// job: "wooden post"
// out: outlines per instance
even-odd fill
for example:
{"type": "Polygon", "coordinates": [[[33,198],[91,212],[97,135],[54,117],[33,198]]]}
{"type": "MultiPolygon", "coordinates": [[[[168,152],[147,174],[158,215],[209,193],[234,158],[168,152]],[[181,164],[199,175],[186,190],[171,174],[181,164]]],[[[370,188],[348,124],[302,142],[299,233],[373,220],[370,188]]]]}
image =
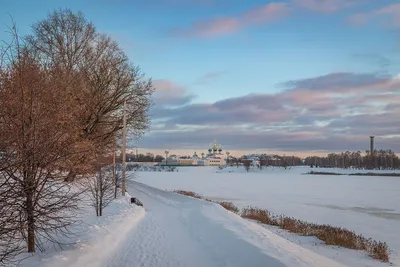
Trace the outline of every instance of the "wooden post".
{"type": "Polygon", "coordinates": [[[122,179],[121,184],[122,196],[125,196],[126,186],[126,99],[124,102],[123,121],[123,135],[122,154],[122,179]]]}

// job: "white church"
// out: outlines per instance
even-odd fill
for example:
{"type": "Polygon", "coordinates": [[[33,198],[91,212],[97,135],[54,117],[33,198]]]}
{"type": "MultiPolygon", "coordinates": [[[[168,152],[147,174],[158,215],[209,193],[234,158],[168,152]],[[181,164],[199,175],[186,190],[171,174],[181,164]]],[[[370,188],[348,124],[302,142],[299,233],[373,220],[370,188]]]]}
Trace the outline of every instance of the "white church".
{"type": "Polygon", "coordinates": [[[203,153],[202,152],[200,157],[195,151],[194,155],[190,158],[170,157],[163,160],[161,165],[163,165],[198,166],[224,166],[226,163],[225,156],[223,153],[222,146],[220,143],[219,146],[215,140],[214,143],[210,145],[209,149],[207,154],[203,153]]]}

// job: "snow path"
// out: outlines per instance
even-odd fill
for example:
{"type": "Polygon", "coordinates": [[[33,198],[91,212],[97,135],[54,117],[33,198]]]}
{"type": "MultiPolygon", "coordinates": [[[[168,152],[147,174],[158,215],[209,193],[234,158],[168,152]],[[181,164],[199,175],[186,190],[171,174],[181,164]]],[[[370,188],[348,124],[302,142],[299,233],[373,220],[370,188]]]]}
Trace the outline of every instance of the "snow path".
{"type": "Polygon", "coordinates": [[[343,265],[309,251],[274,234],[270,231],[254,223],[244,220],[232,213],[227,212],[221,207],[212,203],[195,199],[156,189],[140,183],[128,181],[128,190],[131,195],[139,198],[143,203],[147,212],[144,218],[131,230],[113,255],[103,266],[112,267],[126,266],[135,267],[154,267],[158,266],[171,267],[221,266],[238,267],[248,266],[257,267],[290,267],[294,266],[343,267],[343,265]]]}

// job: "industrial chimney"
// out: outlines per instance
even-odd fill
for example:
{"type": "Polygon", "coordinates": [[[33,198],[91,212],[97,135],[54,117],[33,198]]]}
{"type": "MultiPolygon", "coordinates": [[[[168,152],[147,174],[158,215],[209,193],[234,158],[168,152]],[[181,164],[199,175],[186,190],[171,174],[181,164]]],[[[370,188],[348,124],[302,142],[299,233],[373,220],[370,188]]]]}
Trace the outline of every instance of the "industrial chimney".
{"type": "Polygon", "coordinates": [[[371,155],[374,155],[374,137],[376,136],[370,136],[370,151],[371,155]]]}

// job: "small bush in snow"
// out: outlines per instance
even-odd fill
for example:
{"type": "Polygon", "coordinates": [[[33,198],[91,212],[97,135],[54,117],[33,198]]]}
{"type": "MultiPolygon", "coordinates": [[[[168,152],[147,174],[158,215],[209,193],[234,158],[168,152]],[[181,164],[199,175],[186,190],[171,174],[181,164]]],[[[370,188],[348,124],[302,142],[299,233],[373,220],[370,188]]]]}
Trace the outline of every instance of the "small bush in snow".
{"type": "Polygon", "coordinates": [[[255,220],[261,223],[279,227],[290,232],[305,236],[314,236],[323,241],[328,245],[339,246],[351,249],[367,251],[371,257],[387,263],[389,259],[388,245],[384,242],[376,241],[357,234],[350,230],[344,228],[336,227],[329,225],[322,225],[311,223],[282,215],[276,215],[265,209],[261,209],[252,207],[248,207],[243,209],[241,216],[250,219],[255,220]]]}
{"type": "Polygon", "coordinates": [[[231,202],[226,202],[222,201],[224,202],[219,202],[220,205],[226,209],[235,213],[238,213],[239,211],[239,209],[231,202]]]}
{"type": "Polygon", "coordinates": [[[332,172],[316,171],[311,171],[308,173],[306,174],[321,175],[344,175],[344,174],[332,172]]]}
{"type": "Polygon", "coordinates": [[[179,190],[175,190],[172,192],[179,194],[180,194],[191,197],[199,199],[203,199],[204,198],[200,195],[196,193],[191,191],[179,190]]]}
{"type": "Polygon", "coordinates": [[[113,174],[111,169],[99,166],[97,172],[95,175],[86,179],[83,183],[88,189],[87,192],[89,196],[91,201],[91,205],[95,208],[96,216],[103,216],[103,209],[107,207],[112,201],[116,192],[115,182],[113,179],[113,174]]]}

